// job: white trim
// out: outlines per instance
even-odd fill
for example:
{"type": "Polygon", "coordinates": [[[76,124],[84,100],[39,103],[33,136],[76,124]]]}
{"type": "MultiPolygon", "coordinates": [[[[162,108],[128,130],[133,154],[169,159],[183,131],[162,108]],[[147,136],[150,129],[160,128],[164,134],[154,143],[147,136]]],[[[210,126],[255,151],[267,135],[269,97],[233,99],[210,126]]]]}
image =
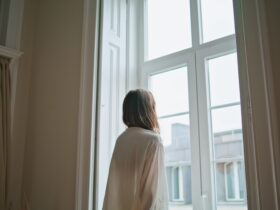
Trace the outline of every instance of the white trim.
{"type": "Polygon", "coordinates": [[[96,130],[95,127],[97,95],[97,77],[99,33],[99,20],[100,8],[99,10],[100,1],[84,0],[83,32],[82,37],[81,75],[79,115],[79,124],[77,140],[77,157],[76,180],[75,210],[89,210],[93,209],[94,203],[94,191],[94,175],[95,139],[95,134],[96,130]]]}
{"type": "Polygon", "coordinates": [[[197,91],[199,119],[198,118],[199,124],[200,145],[201,167],[201,177],[202,195],[206,198],[203,202],[203,210],[207,210],[214,209],[216,205],[214,197],[215,193],[214,192],[214,188],[215,188],[213,184],[215,183],[214,175],[211,163],[213,161],[211,141],[210,136],[211,138],[211,118],[210,113],[208,108],[209,106],[207,90],[208,90],[207,80],[205,68],[205,58],[206,54],[204,52],[209,50],[205,49],[202,51],[198,51],[196,54],[196,64],[197,78],[196,76],[197,82],[197,91]]]}
{"type": "Polygon", "coordinates": [[[127,73],[126,84],[126,90],[134,89],[139,87],[140,86],[139,65],[138,54],[140,53],[135,49],[139,48],[138,44],[139,44],[138,40],[139,38],[138,27],[137,23],[139,10],[137,5],[139,4],[138,0],[128,0],[127,3],[127,33],[126,35],[127,39],[126,46],[127,50],[126,55],[127,60],[126,61],[126,68],[127,73]]]}
{"type": "Polygon", "coordinates": [[[101,5],[100,32],[100,48],[99,55],[100,55],[98,68],[99,74],[97,114],[96,147],[97,152],[95,156],[96,160],[96,171],[95,175],[96,181],[95,190],[96,194],[95,196],[96,202],[94,208],[101,209],[103,203],[108,175],[111,156],[118,135],[124,130],[124,126],[122,126],[121,113],[122,101],[125,95],[128,76],[126,66],[127,62],[126,61],[126,14],[127,13],[126,6],[127,2],[124,0],[120,0],[115,2],[111,0],[103,0],[101,5]],[[110,17],[115,15],[114,11],[115,9],[120,17],[119,22],[112,24],[119,24],[120,30],[119,35],[112,31],[110,21],[115,20],[110,17]]]}
{"type": "Polygon", "coordinates": [[[148,5],[147,1],[149,0],[143,0],[142,6],[143,6],[141,13],[141,17],[143,13],[143,17],[141,23],[143,20],[143,32],[142,30],[143,36],[143,42],[141,42],[143,49],[143,61],[141,58],[141,62],[144,62],[149,60],[148,55],[149,57],[148,53],[149,49],[148,48],[149,43],[148,42],[148,32],[149,34],[148,27],[148,5]]]}
{"type": "Polygon", "coordinates": [[[137,48],[138,54],[138,69],[140,81],[140,87],[144,88],[148,87],[148,79],[147,81],[148,76],[146,72],[144,72],[144,75],[141,71],[143,70],[143,66],[145,59],[145,36],[144,26],[145,22],[145,18],[144,14],[145,10],[145,2],[142,0],[136,0],[137,2],[137,11],[139,12],[137,22],[136,24],[138,25],[138,50],[137,48]]]}
{"type": "Polygon", "coordinates": [[[191,23],[191,29],[192,47],[196,48],[199,47],[199,46],[201,42],[201,38],[202,36],[200,28],[201,28],[200,13],[200,2],[198,1],[190,0],[189,3],[190,3],[190,7],[191,23]]]}
{"type": "Polygon", "coordinates": [[[192,205],[195,210],[203,209],[203,205],[201,201],[201,197],[203,193],[202,189],[201,180],[201,158],[200,154],[201,152],[200,143],[199,120],[198,103],[197,86],[198,86],[196,78],[197,78],[196,64],[195,59],[195,54],[193,54],[187,65],[188,69],[188,76],[189,82],[188,86],[189,94],[190,126],[191,161],[192,165],[191,166],[191,179],[192,205]]]}
{"type": "Polygon", "coordinates": [[[229,158],[223,158],[215,160],[214,159],[214,163],[224,163],[238,161],[243,162],[244,160],[245,159],[241,156],[236,157],[232,158],[233,157],[229,158]]]}
{"type": "Polygon", "coordinates": [[[209,55],[215,54],[215,56],[220,56],[219,52],[220,53],[224,54],[224,51],[228,51],[228,49],[232,50],[233,52],[236,47],[235,35],[230,35],[210,42],[204,43],[198,46],[189,48],[187,49],[170,54],[151,60],[146,61],[141,64],[144,67],[140,68],[145,71],[149,71],[155,69],[164,69],[172,67],[176,65],[184,64],[187,62],[185,61],[190,61],[192,55],[198,51],[201,51],[206,53],[204,54],[211,56],[209,55]]]}
{"type": "Polygon", "coordinates": [[[178,161],[180,162],[177,161],[175,162],[170,162],[165,164],[166,167],[174,167],[177,166],[175,167],[184,166],[191,166],[191,162],[189,161],[178,161]]]}
{"type": "Polygon", "coordinates": [[[243,90],[241,93],[241,99],[243,118],[243,124],[246,129],[243,130],[244,136],[245,163],[246,167],[246,177],[248,200],[248,208],[256,210],[266,210],[268,209],[279,210],[279,201],[277,197],[279,186],[278,187],[275,172],[280,169],[277,165],[276,153],[279,153],[279,148],[272,146],[277,144],[278,138],[278,133],[276,129],[277,125],[273,95],[270,63],[269,56],[264,54],[268,53],[267,40],[264,10],[263,0],[250,0],[246,1],[236,0],[234,2],[235,11],[237,44],[239,65],[240,85],[243,90]]]}
{"type": "Polygon", "coordinates": [[[188,60],[192,59],[191,58],[192,53],[191,53],[187,51],[182,51],[166,56],[159,58],[161,59],[152,60],[148,62],[143,63],[143,71],[149,74],[150,75],[164,72],[165,71],[172,70],[186,65],[188,60]]]}

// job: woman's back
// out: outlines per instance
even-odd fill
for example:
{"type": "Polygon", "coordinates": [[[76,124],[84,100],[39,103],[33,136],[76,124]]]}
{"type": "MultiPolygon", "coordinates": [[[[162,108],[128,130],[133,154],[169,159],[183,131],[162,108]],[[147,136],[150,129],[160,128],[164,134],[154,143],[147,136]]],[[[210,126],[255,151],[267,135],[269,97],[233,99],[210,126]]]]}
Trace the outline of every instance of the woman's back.
{"type": "Polygon", "coordinates": [[[111,162],[110,169],[106,191],[103,208],[103,210],[166,210],[168,205],[168,199],[167,194],[165,173],[164,164],[164,153],[162,144],[159,135],[152,131],[138,127],[129,127],[121,134],[117,140],[113,155],[111,162]]]}

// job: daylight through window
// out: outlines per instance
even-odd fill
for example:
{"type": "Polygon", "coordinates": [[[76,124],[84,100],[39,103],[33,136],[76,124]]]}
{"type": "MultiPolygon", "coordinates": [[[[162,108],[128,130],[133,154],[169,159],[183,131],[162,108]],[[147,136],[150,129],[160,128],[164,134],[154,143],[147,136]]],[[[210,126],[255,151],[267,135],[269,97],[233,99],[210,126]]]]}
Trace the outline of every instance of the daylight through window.
{"type": "Polygon", "coordinates": [[[144,27],[143,32],[143,78],[142,84],[148,84],[156,99],[162,139],[165,147],[165,160],[171,210],[192,209],[243,210],[247,209],[241,115],[237,57],[235,44],[233,6],[231,0],[218,1],[202,0],[198,1],[178,0],[146,0],[143,12],[144,27]]]}

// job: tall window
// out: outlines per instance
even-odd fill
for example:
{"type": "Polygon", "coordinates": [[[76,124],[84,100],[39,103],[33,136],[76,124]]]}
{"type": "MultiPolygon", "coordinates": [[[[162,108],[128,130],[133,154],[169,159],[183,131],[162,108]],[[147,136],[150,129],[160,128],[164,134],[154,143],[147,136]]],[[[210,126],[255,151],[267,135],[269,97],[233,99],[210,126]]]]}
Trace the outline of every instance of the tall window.
{"type": "Polygon", "coordinates": [[[150,88],[156,99],[162,139],[165,147],[165,162],[169,188],[170,210],[184,209],[223,210],[233,209],[238,210],[247,210],[241,116],[237,58],[235,42],[233,9],[232,0],[147,0],[143,2],[142,16],[138,25],[143,26],[142,31],[143,40],[140,57],[142,86],[150,88]]]}
{"type": "Polygon", "coordinates": [[[156,101],[162,139],[165,147],[165,161],[171,210],[243,210],[247,209],[242,130],[240,104],[238,72],[232,0],[121,0],[117,1],[103,0],[103,20],[102,29],[100,85],[101,95],[99,107],[99,139],[103,141],[98,146],[98,161],[97,179],[98,187],[97,200],[98,208],[101,209],[105,190],[110,159],[117,135],[124,129],[121,125],[121,103],[126,91],[139,86],[150,89],[154,94],[156,101]]]}

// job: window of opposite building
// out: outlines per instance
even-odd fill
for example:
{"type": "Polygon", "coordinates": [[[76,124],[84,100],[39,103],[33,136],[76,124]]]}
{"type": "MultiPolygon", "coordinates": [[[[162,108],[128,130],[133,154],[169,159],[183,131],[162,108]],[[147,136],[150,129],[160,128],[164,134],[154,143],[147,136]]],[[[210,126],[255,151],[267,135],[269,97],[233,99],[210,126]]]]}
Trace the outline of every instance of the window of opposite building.
{"type": "Polygon", "coordinates": [[[172,170],[172,200],[176,202],[177,201],[183,201],[183,178],[182,167],[173,167],[172,170]]]}

